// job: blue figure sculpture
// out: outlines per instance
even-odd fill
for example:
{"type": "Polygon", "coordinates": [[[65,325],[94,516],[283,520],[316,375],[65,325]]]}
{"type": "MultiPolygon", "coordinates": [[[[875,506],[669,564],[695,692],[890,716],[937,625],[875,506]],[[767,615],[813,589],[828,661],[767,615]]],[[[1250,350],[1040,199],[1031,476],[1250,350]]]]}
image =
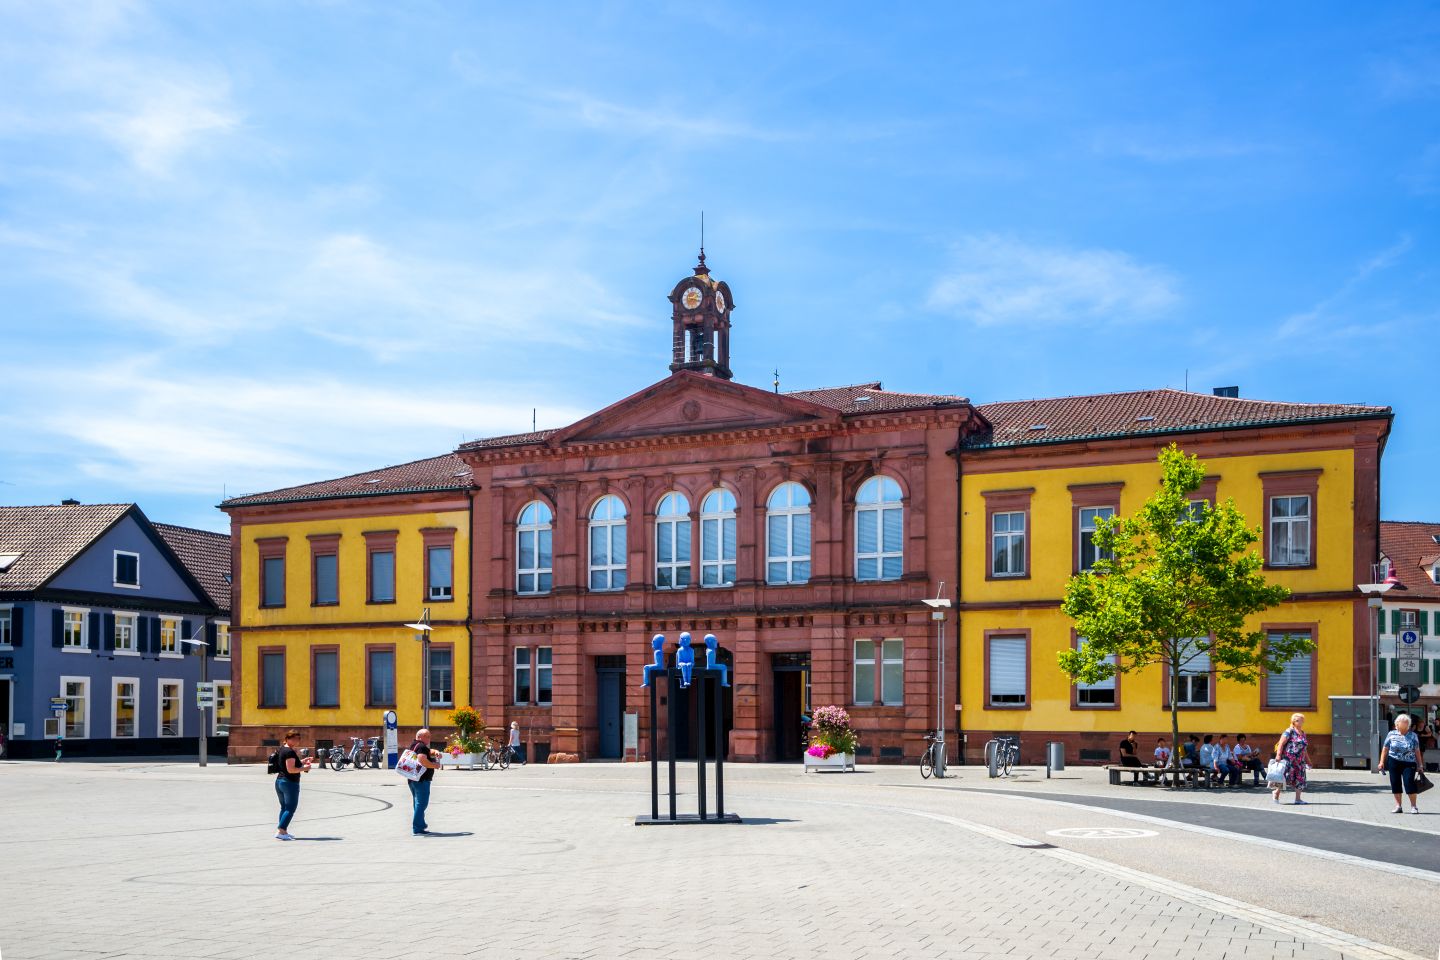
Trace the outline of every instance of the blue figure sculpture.
{"type": "Polygon", "coordinates": [[[650,679],[653,671],[662,675],[666,672],[663,649],[665,640],[664,634],[656,634],[652,639],[651,643],[654,654],[654,663],[644,667],[642,687],[650,687],[650,679]]]}
{"type": "Polygon", "coordinates": [[[703,638],[706,646],[706,669],[711,670],[718,670],[721,675],[721,685],[729,688],[728,667],[717,662],[718,641],[714,634],[708,634],[703,638]]]}
{"type": "Polygon", "coordinates": [[[695,657],[692,647],[691,636],[689,632],[681,632],[679,639],[679,645],[674,659],[681,672],[681,688],[688,688],[691,683],[695,657]]]}

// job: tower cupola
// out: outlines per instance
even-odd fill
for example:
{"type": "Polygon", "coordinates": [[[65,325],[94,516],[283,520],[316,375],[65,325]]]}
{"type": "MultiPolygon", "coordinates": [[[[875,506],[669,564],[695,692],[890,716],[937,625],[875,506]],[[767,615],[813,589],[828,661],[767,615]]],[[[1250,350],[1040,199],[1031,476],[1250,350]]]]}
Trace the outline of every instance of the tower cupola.
{"type": "Polygon", "coordinates": [[[730,313],[734,306],[728,284],[711,278],[702,247],[693,275],[682,280],[673,288],[669,298],[672,304],[673,339],[671,371],[690,370],[727,380],[732,378],[729,360],[730,313]]]}

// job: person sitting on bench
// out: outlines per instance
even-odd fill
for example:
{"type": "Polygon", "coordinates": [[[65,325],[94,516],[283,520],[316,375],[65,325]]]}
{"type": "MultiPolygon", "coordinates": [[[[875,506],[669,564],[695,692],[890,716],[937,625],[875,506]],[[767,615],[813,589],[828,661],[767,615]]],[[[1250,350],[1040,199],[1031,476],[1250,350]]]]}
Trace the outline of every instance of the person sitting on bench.
{"type": "Polygon", "coordinates": [[[1265,772],[1265,767],[1259,758],[1258,750],[1249,744],[1246,740],[1246,734],[1237,734],[1236,743],[1233,752],[1235,761],[1239,766],[1242,773],[1247,770],[1253,772],[1253,782],[1255,786],[1261,786],[1265,772]]]}
{"type": "MultiPolygon", "coordinates": [[[[1128,768],[1140,768],[1144,766],[1139,759],[1137,751],[1138,745],[1135,731],[1130,731],[1126,738],[1122,739],[1119,744],[1120,766],[1128,768]]],[[[1133,782],[1139,782],[1139,775],[1137,772],[1133,777],[1133,782]]]]}
{"type": "Polygon", "coordinates": [[[1181,747],[1181,767],[1195,769],[1199,764],[1199,738],[1192,733],[1188,738],[1188,742],[1181,747]]]}
{"type": "Polygon", "coordinates": [[[1228,735],[1221,734],[1214,748],[1212,759],[1212,769],[1230,788],[1239,787],[1241,778],[1241,766],[1235,762],[1233,754],[1228,742],[1228,735]]]}
{"type": "Polygon", "coordinates": [[[1169,766],[1171,755],[1171,751],[1168,745],[1168,740],[1164,737],[1158,737],[1156,746],[1154,750],[1154,766],[1158,768],[1164,768],[1169,766]]]}

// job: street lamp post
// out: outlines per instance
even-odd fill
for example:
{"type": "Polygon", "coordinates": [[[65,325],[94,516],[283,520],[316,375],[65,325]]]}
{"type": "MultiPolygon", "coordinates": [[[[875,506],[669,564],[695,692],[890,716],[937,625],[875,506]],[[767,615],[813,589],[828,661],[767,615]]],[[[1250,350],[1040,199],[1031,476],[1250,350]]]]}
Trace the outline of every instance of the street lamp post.
{"type": "MultiPolygon", "coordinates": [[[[208,766],[208,740],[207,736],[210,718],[210,713],[213,709],[213,690],[210,699],[211,706],[207,707],[202,706],[198,707],[200,715],[199,752],[199,766],[204,767],[208,766]]],[[[197,639],[194,634],[189,638],[180,638],[179,643],[198,648],[201,661],[199,685],[204,689],[208,683],[208,649],[210,644],[203,640],[197,639]]],[[[201,633],[208,624],[208,620],[202,619],[200,626],[201,633]]],[[[183,696],[179,709],[184,710],[183,696]]]]}
{"type": "Polygon", "coordinates": [[[931,619],[938,622],[937,666],[937,718],[936,733],[938,746],[934,766],[934,773],[937,778],[945,777],[946,755],[945,730],[947,725],[945,719],[945,631],[946,611],[951,605],[950,601],[942,597],[945,584],[942,580],[939,585],[936,598],[921,601],[931,610],[931,619]]]}
{"type": "Polygon", "coordinates": [[[421,691],[422,727],[429,728],[430,699],[429,695],[430,637],[432,630],[430,623],[430,608],[424,607],[419,621],[403,625],[416,631],[415,637],[422,645],[421,691]]]}
{"type": "MultiPolygon", "coordinates": [[[[1383,616],[1383,595],[1395,586],[1397,581],[1392,577],[1387,577],[1383,582],[1357,584],[1357,588],[1367,596],[1367,605],[1369,616],[1369,656],[1371,715],[1371,732],[1369,748],[1373,753],[1380,734],[1380,719],[1378,679],[1378,663],[1379,659],[1378,638],[1378,618],[1383,616]]],[[[1371,756],[1371,772],[1379,773],[1379,769],[1371,756]]]]}

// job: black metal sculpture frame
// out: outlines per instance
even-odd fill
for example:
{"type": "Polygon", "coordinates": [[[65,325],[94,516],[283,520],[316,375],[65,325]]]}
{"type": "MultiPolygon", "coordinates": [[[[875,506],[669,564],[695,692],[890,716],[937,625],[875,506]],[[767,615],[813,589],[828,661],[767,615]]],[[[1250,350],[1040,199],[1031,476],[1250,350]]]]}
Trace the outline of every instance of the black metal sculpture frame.
{"type": "Polygon", "coordinates": [[[724,758],[726,747],[724,741],[721,684],[723,670],[703,668],[698,665],[691,669],[692,683],[683,687],[680,667],[667,668],[668,778],[668,816],[662,818],[660,806],[658,738],[658,683],[650,683],[650,727],[651,807],[649,815],[636,815],[635,825],[742,823],[740,816],[724,811],[724,758]],[[698,725],[697,775],[698,813],[677,813],[676,782],[678,708],[682,693],[696,696],[698,725]],[[715,812],[708,811],[707,767],[706,750],[711,728],[715,731],[715,812]],[[715,680],[715,697],[708,697],[706,680],[715,680]]]}

